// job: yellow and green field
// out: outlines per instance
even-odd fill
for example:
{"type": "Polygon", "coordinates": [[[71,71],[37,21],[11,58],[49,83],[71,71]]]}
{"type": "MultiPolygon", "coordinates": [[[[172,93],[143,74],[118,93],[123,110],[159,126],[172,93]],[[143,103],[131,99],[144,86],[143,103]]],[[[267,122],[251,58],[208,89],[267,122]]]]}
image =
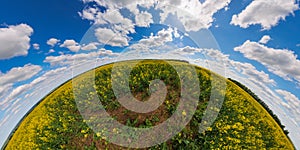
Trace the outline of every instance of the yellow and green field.
{"type": "MultiPolygon", "coordinates": [[[[295,148],[278,123],[273,118],[253,97],[231,81],[222,77],[215,75],[219,80],[226,80],[227,85],[226,89],[224,102],[219,114],[212,126],[207,129],[204,133],[199,133],[199,124],[210,99],[212,72],[202,68],[195,66],[199,80],[201,93],[199,97],[199,103],[196,111],[192,119],[186,127],[173,138],[161,144],[147,149],[251,149],[278,149],[291,150],[295,148]]],[[[111,144],[107,138],[100,132],[95,133],[86,123],[90,120],[84,120],[80,114],[75,102],[73,92],[72,81],[70,80],[45,97],[22,121],[12,134],[7,144],[4,148],[9,150],[22,149],[129,149],[117,145],[111,144]]],[[[114,95],[112,90],[111,79],[111,74],[113,63],[100,67],[76,77],[76,80],[81,81],[83,89],[85,86],[85,81],[94,70],[95,74],[95,85],[96,93],[88,93],[92,95],[96,94],[101,98],[101,102],[104,106],[107,112],[118,121],[124,125],[142,128],[146,128],[160,124],[170,117],[175,110],[180,96],[180,85],[178,76],[172,66],[161,60],[147,60],[139,63],[134,67],[130,74],[130,90],[137,99],[144,101],[149,97],[149,81],[159,78],[167,85],[168,93],[163,105],[153,112],[142,114],[126,110],[123,106],[119,104],[114,95]]],[[[179,65],[191,65],[185,62],[175,61],[172,64],[179,65]]],[[[132,61],[118,62],[125,65],[127,63],[132,63],[132,61]]]]}

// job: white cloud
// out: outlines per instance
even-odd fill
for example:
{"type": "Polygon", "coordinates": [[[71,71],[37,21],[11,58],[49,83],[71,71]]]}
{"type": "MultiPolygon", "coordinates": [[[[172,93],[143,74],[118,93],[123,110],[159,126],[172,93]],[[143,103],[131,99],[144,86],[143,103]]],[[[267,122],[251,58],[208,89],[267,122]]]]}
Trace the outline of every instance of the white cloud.
{"type": "Polygon", "coordinates": [[[295,45],[298,47],[300,47],[300,44],[295,45]]]}
{"type": "MultiPolygon", "coordinates": [[[[233,69],[238,72],[245,76],[250,80],[254,82],[261,82],[268,85],[276,85],[276,83],[272,78],[271,80],[269,75],[263,71],[259,71],[256,67],[249,63],[244,63],[237,61],[231,60],[228,55],[222,53],[221,51],[213,49],[208,49],[196,48],[188,46],[185,46],[187,47],[177,49],[173,52],[179,53],[182,55],[195,55],[196,53],[200,53],[204,55],[206,59],[210,61],[206,61],[212,63],[207,67],[213,67],[217,65],[213,63],[218,63],[229,68],[229,69],[233,69]]],[[[213,69],[209,68],[207,68],[211,70],[213,69]]],[[[225,69],[227,68],[223,68],[223,70],[225,69]]]]}
{"type": "Polygon", "coordinates": [[[138,13],[135,17],[135,21],[137,26],[144,27],[149,27],[151,23],[153,23],[152,15],[150,13],[143,11],[145,12],[138,13]]]}
{"type": "Polygon", "coordinates": [[[283,97],[286,100],[281,102],[282,106],[286,108],[287,112],[287,113],[291,114],[288,116],[292,117],[292,120],[293,118],[299,127],[300,125],[300,100],[293,94],[287,91],[278,89],[278,90],[275,91],[283,97]]]}
{"type": "Polygon", "coordinates": [[[50,38],[47,42],[47,44],[53,47],[57,44],[59,44],[57,43],[61,41],[55,38],[50,38]]]}
{"type": "Polygon", "coordinates": [[[113,46],[127,46],[128,44],[129,37],[126,35],[130,33],[135,33],[134,26],[133,22],[129,19],[124,17],[120,12],[120,10],[111,8],[107,9],[105,12],[101,12],[98,8],[86,8],[88,9],[84,9],[82,13],[79,13],[80,15],[83,19],[87,19],[91,21],[95,24],[98,25],[102,25],[109,26],[109,28],[105,27],[99,28],[95,30],[95,34],[101,44],[107,44],[113,46]],[[104,37],[107,36],[109,37],[104,37]]]}
{"type": "Polygon", "coordinates": [[[173,40],[173,34],[174,30],[171,28],[167,28],[169,29],[163,29],[159,31],[158,31],[157,35],[153,36],[155,35],[151,34],[150,37],[143,39],[140,40],[139,43],[145,46],[150,47],[156,47],[161,46],[168,42],[172,42],[173,40]]]}
{"type": "Polygon", "coordinates": [[[22,67],[16,67],[11,69],[11,70],[4,74],[0,74],[0,108],[2,104],[3,105],[9,105],[5,103],[8,102],[10,98],[9,99],[9,95],[13,96],[18,94],[26,89],[26,87],[21,87],[17,88],[11,92],[10,92],[15,84],[30,79],[41,71],[43,69],[40,67],[41,66],[28,64],[22,67]],[[8,96],[6,99],[5,96],[8,96]]]}
{"type": "Polygon", "coordinates": [[[197,31],[204,28],[205,29],[211,27],[212,23],[214,20],[213,16],[218,11],[227,7],[231,1],[232,0],[206,0],[206,1],[202,3],[198,0],[192,0],[188,1],[184,0],[176,0],[178,1],[170,0],[166,0],[162,1],[158,1],[156,8],[162,10],[161,15],[160,13],[161,18],[161,22],[164,22],[166,18],[167,18],[169,14],[176,14],[178,18],[184,26],[187,32],[188,31],[197,31]]]}
{"type": "Polygon", "coordinates": [[[79,51],[81,47],[76,41],[72,40],[68,40],[70,39],[66,40],[65,40],[63,44],[60,45],[60,47],[64,47],[69,49],[70,51],[75,52],[79,51]]]}
{"type": "Polygon", "coordinates": [[[139,7],[149,8],[157,1],[153,0],[121,0],[123,1],[117,0],[112,0],[108,1],[104,0],[81,0],[85,3],[91,2],[95,2],[99,5],[104,6],[108,8],[114,9],[127,8],[133,13],[136,14],[138,13],[138,10],[137,5],[141,6],[139,7]]]}
{"type": "Polygon", "coordinates": [[[96,52],[84,53],[83,53],[71,55],[70,54],[66,55],[54,56],[49,56],[45,58],[44,62],[49,63],[53,66],[57,66],[57,65],[61,66],[70,65],[74,64],[75,61],[77,65],[78,64],[85,63],[91,61],[95,61],[96,63],[96,59],[99,57],[113,57],[119,55],[116,53],[114,53],[110,50],[106,50],[102,49],[96,52]]]}
{"type": "Polygon", "coordinates": [[[56,51],[54,49],[50,49],[48,52],[48,54],[53,53],[56,51]]]}
{"type": "Polygon", "coordinates": [[[9,71],[4,74],[3,75],[0,71],[0,103],[2,103],[1,100],[4,100],[6,96],[8,96],[10,93],[12,89],[15,84],[30,79],[41,71],[42,69],[40,66],[28,64],[22,67],[17,67],[13,68],[9,71]]]}
{"type": "Polygon", "coordinates": [[[182,38],[184,37],[180,35],[177,28],[175,28],[174,31],[174,37],[177,38],[182,38]]]}
{"type": "Polygon", "coordinates": [[[188,46],[187,46],[183,48],[180,48],[174,51],[174,52],[179,54],[182,55],[195,55],[195,53],[199,53],[203,51],[202,49],[192,47],[188,46]]]}
{"type": "Polygon", "coordinates": [[[35,50],[39,50],[40,49],[40,45],[36,43],[35,44],[34,42],[33,47],[35,50]]]}
{"type": "Polygon", "coordinates": [[[12,91],[4,100],[0,102],[0,108],[3,110],[7,108],[17,96],[18,96],[29,88],[30,88],[30,84],[27,84],[19,86],[12,91]]]}
{"type": "MultiPolygon", "coordinates": [[[[71,55],[51,56],[46,57],[45,62],[54,65],[58,66],[59,68],[52,70],[48,71],[39,77],[35,79],[30,83],[21,85],[15,88],[7,95],[0,100],[0,109],[5,110],[13,105],[19,98],[24,99],[25,95],[27,98],[31,97],[35,97],[38,95],[41,99],[44,95],[44,93],[48,93],[51,90],[72,77],[72,72],[74,76],[75,76],[88,70],[102,63],[107,60],[110,61],[112,57],[118,56],[119,55],[109,50],[102,49],[96,52],[84,53],[71,55]],[[74,60],[77,62],[74,64],[74,60]]],[[[4,79],[13,80],[8,77],[4,77],[1,81],[7,85],[8,85],[8,81],[4,79]]],[[[27,69],[26,71],[33,73],[34,72],[38,72],[33,69],[27,69]]],[[[14,73],[16,70],[12,70],[8,75],[14,73]]],[[[27,75],[29,79],[32,76],[27,75]]],[[[13,81],[21,81],[20,79],[13,81]]],[[[25,78],[21,80],[25,80],[25,78]]]]}
{"type": "Polygon", "coordinates": [[[294,54],[294,52],[286,49],[276,49],[267,47],[256,42],[252,42],[248,40],[242,45],[234,48],[234,50],[243,53],[246,58],[258,61],[259,62],[263,65],[267,67],[269,71],[287,80],[292,80],[292,79],[296,80],[300,83],[300,72],[299,65],[300,67],[300,62],[297,58],[297,55],[294,54]]]}
{"type": "Polygon", "coordinates": [[[4,98],[8,93],[11,89],[13,85],[14,84],[4,84],[6,85],[1,85],[0,88],[0,100],[3,99],[4,99],[4,98]]]}
{"type": "Polygon", "coordinates": [[[89,7],[91,8],[85,9],[83,10],[81,14],[79,11],[79,15],[84,19],[90,20],[93,21],[96,19],[95,16],[95,14],[99,11],[97,10],[99,9],[95,8],[89,7]]]}
{"type": "Polygon", "coordinates": [[[99,45],[99,43],[95,42],[91,42],[93,43],[90,43],[86,45],[82,45],[82,48],[80,49],[85,50],[96,50],[97,49],[97,45],[99,45]]]}
{"type": "Polygon", "coordinates": [[[112,30],[113,29],[103,28],[99,28],[95,30],[95,35],[100,43],[101,43],[113,46],[117,46],[121,47],[124,46],[129,46],[127,36],[125,36],[112,30]]]}
{"type": "MultiPolygon", "coordinates": [[[[37,88],[37,85],[45,82],[50,83],[54,81],[52,80],[56,80],[60,78],[61,74],[63,74],[66,69],[67,69],[66,67],[62,67],[54,70],[51,70],[47,72],[41,76],[35,79],[30,83],[21,85],[13,89],[12,92],[10,92],[8,96],[1,101],[0,102],[0,108],[1,110],[5,110],[7,108],[11,105],[15,103],[15,102],[18,98],[20,96],[26,92],[32,90],[33,88],[37,88]]],[[[42,86],[46,86],[51,84],[45,84],[42,86]]],[[[40,89],[36,90],[38,91],[42,90],[40,89]]]]}
{"type": "Polygon", "coordinates": [[[264,35],[266,36],[263,36],[259,42],[259,43],[263,44],[267,44],[271,39],[272,38],[268,35],[264,35]]]}
{"type": "Polygon", "coordinates": [[[11,70],[4,74],[0,75],[0,86],[3,86],[7,84],[12,84],[18,82],[24,81],[29,79],[31,78],[42,70],[41,66],[28,64],[22,67],[16,67],[11,69],[11,70]]]}
{"type": "Polygon", "coordinates": [[[267,74],[263,71],[258,71],[256,68],[256,67],[249,63],[243,63],[236,61],[230,61],[231,65],[237,70],[243,74],[249,77],[250,80],[252,80],[256,82],[263,82],[265,84],[270,84],[274,85],[276,84],[274,80],[272,78],[271,80],[268,74],[267,74]]]}
{"type": "MultiPolygon", "coordinates": [[[[149,25],[152,21],[150,14],[146,14],[138,8],[141,7],[148,10],[152,7],[161,12],[160,14],[161,22],[164,22],[169,15],[170,14],[176,14],[178,18],[183,25],[187,31],[197,31],[204,28],[209,28],[214,20],[213,15],[221,9],[225,9],[229,4],[232,0],[207,0],[203,3],[198,0],[188,0],[190,1],[182,0],[164,0],[160,1],[150,0],[125,0],[121,1],[113,0],[108,1],[100,0],[82,0],[86,3],[91,2],[96,2],[97,4],[108,8],[108,11],[104,13],[101,13],[98,8],[87,8],[82,11],[82,13],[79,13],[82,18],[87,19],[92,21],[96,24],[103,24],[107,23],[116,24],[114,20],[118,20],[121,22],[128,22],[125,24],[129,24],[129,21],[124,20],[124,18],[117,14],[113,15],[109,15],[109,11],[113,11],[126,8],[134,14],[136,19],[136,25],[140,26],[140,25],[144,26],[149,25]]],[[[130,23],[131,26],[135,24],[130,23]]]]}
{"type": "Polygon", "coordinates": [[[3,59],[7,59],[12,58],[18,56],[26,56],[30,47],[30,36],[32,35],[33,31],[33,30],[29,25],[25,24],[21,24],[17,25],[12,25],[5,28],[0,28],[0,46],[1,44],[0,51],[0,60],[3,59]]]}
{"type": "Polygon", "coordinates": [[[258,24],[262,26],[262,28],[266,30],[271,29],[271,27],[276,26],[280,20],[285,20],[286,16],[293,14],[294,11],[299,9],[298,4],[295,3],[295,0],[275,0],[277,1],[271,0],[253,0],[240,14],[232,16],[231,24],[236,25],[237,25],[243,28],[247,28],[251,25],[255,25],[258,24]]]}
{"type": "Polygon", "coordinates": [[[144,37],[144,38],[139,40],[137,43],[133,44],[130,45],[127,50],[130,50],[125,52],[127,56],[130,53],[134,53],[136,54],[132,54],[136,57],[140,57],[137,55],[144,56],[152,53],[161,53],[163,53],[158,55],[163,55],[164,52],[171,51],[175,49],[175,44],[174,46],[173,40],[175,32],[173,28],[170,27],[166,29],[164,28],[156,33],[157,34],[151,33],[149,37],[144,37]]]}

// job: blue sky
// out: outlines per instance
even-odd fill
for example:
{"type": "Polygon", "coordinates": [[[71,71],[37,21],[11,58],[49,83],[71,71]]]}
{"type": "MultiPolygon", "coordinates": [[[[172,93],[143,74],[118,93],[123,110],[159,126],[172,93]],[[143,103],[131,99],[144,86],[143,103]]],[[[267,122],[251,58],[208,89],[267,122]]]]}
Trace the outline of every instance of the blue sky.
{"type": "Polygon", "coordinates": [[[51,90],[72,77],[72,69],[76,68],[79,73],[88,69],[95,65],[100,65],[114,60],[125,48],[133,50],[143,49],[158,52],[161,56],[175,53],[187,58],[192,62],[206,67],[204,62],[209,63],[210,69],[227,77],[233,78],[245,84],[259,96],[279,117],[290,132],[290,136],[295,145],[299,148],[300,116],[300,95],[299,91],[300,83],[300,28],[300,17],[299,4],[293,0],[275,0],[270,1],[248,0],[239,1],[235,0],[200,1],[194,0],[188,2],[181,0],[177,3],[168,1],[161,2],[151,1],[133,1],[77,0],[73,1],[63,0],[42,1],[26,0],[28,1],[16,0],[12,1],[3,1],[0,7],[0,127],[0,145],[2,145],[11,130],[28,110],[51,90]],[[223,62],[226,66],[225,70],[220,69],[213,64],[223,62]],[[172,47],[167,53],[163,53],[162,49],[172,47]],[[211,61],[204,61],[202,54],[211,61]],[[172,5],[171,9],[164,7],[172,5]],[[74,66],[74,60],[78,66],[74,66]]]}

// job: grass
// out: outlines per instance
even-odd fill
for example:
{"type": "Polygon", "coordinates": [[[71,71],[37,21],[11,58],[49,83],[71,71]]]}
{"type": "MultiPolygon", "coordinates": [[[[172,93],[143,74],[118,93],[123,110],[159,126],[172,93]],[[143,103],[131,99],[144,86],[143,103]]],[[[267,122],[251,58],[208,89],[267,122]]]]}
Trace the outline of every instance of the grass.
{"type": "MultiPolygon", "coordinates": [[[[217,75],[218,80],[226,80],[227,84],[224,103],[217,118],[211,127],[203,133],[198,133],[198,128],[203,116],[204,111],[207,107],[210,98],[212,73],[206,69],[195,66],[197,71],[200,83],[200,90],[199,103],[196,111],[192,119],[186,127],[173,138],[159,145],[146,149],[294,149],[294,146],[277,123],[267,111],[250,95],[234,83],[217,75]]],[[[128,149],[110,143],[103,133],[108,131],[103,131],[95,133],[86,123],[90,121],[82,118],[76,106],[73,94],[72,81],[68,81],[43,99],[23,120],[12,134],[10,139],[4,149],[112,149],[128,149]]],[[[152,112],[143,114],[128,110],[118,103],[112,90],[111,79],[111,74],[113,63],[100,67],[76,77],[75,80],[81,82],[82,89],[86,88],[91,74],[95,73],[95,85],[96,92],[87,94],[85,103],[89,102],[89,96],[94,95],[98,95],[107,112],[116,120],[125,125],[140,128],[146,128],[157,125],[163,122],[171,116],[177,108],[180,97],[180,84],[179,79],[175,71],[170,65],[158,60],[148,60],[140,63],[134,67],[130,75],[129,86],[130,84],[130,91],[139,101],[146,101],[149,97],[149,81],[158,78],[164,81],[167,87],[168,91],[165,102],[158,109],[152,112]]],[[[191,65],[187,63],[173,60],[171,64],[180,65],[191,65]]],[[[118,64],[127,65],[136,61],[125,61],[118,64]]],[[[119,132],[115,128],[112,132],[119,132]]],[[[181,114],[185,115],[186,111],[181,114]]]]}

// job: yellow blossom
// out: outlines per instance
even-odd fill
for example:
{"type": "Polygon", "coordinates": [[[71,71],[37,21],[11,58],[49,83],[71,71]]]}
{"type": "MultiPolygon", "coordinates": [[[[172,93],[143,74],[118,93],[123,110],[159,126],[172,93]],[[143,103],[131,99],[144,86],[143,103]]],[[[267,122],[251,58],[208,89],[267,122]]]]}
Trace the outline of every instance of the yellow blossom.
{"type": "Polygon", "coordinates": [[[186,113],[184,109],[182,112],[183,117],[184,116],[186,116],[186,113]]]}
{"type": "Polygon", "coordinates": [[[213,128],[209,127],[208,126],[207,131],[212,131],[212,129],[213,128]]]}

